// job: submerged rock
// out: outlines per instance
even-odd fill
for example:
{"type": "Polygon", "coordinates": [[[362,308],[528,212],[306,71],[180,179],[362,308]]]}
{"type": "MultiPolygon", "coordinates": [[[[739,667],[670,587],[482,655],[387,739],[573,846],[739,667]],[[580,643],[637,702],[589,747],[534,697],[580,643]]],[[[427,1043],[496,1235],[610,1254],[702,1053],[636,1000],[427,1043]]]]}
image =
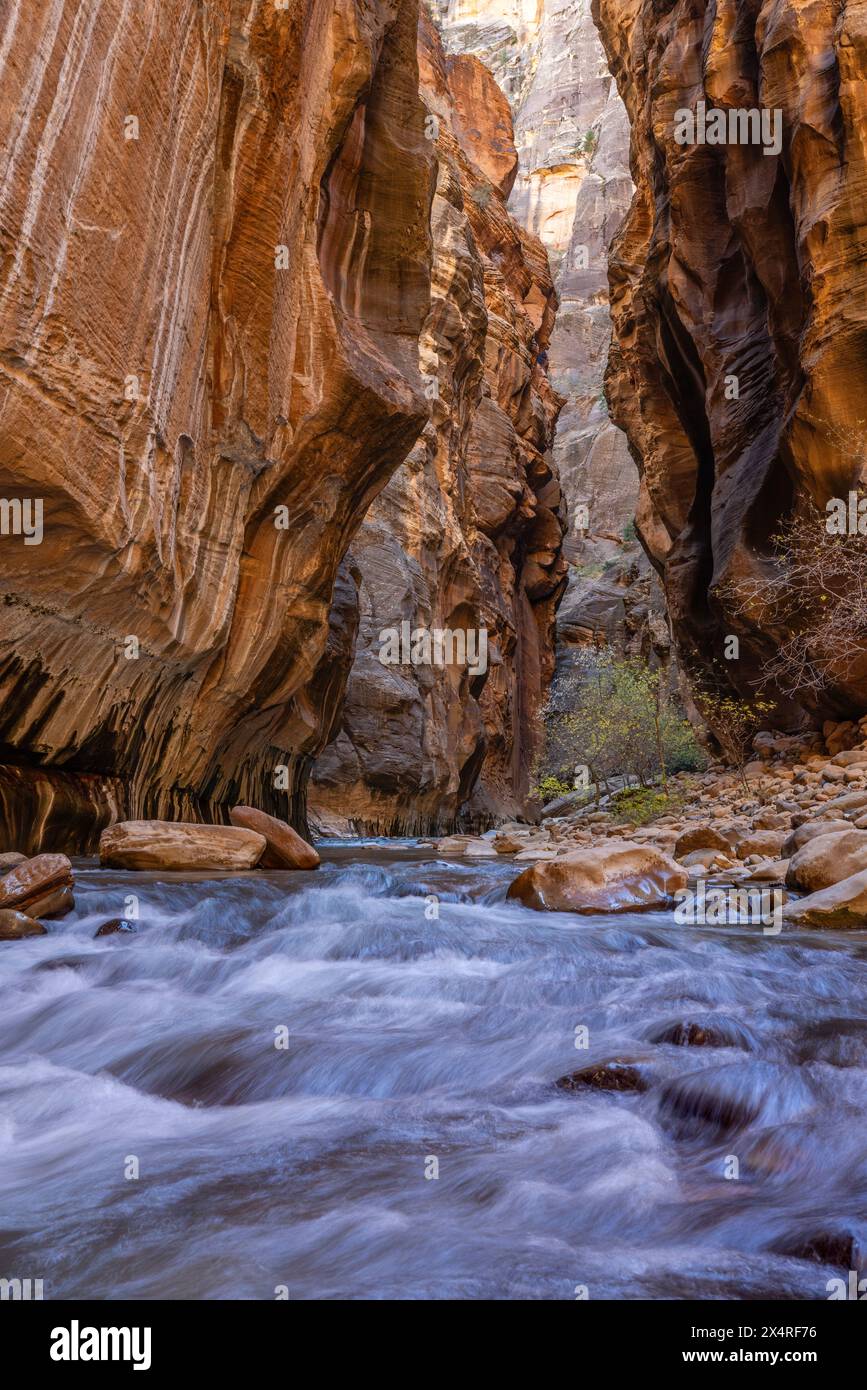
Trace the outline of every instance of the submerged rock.
{"type": "Polygon", "coordinates": [[[644,1092],[649,1089],[649,1083],[638,1067],[633,1062],[620,1059],[614,1059],[610,1061],[590,1066],[560,1077],[555,1084],[562,1090],[578,1090],[587,1088],[608,1091],[644,1092]]]}
{"type": "Polygon", "coordinates": [[[217,870],[240,871],[253,869],[266,849],[266,837],[251,830],[231,827],[157,821],[127,821],[113,825],[102,833],[99,848],[102,867],[145,870],[217,870]]]}
{"type": "Polygon", "coordinates": [[[265,869],[314,869],[320,865],[320,857],[317,851],[310,845],[286,822],[249,806],[238,805],[229,812],[232,825],[258,834],[265,838],[266,847],[258,866],[265,869]]]}
{"type": "Polygon", "coordinates": [[[508,897],[536,910],[569,912],[590,914],[634,911],[671,905],[675,892],[687,885],[687,872],[666,855],[649,846],[624,841],[573,850],[558,859],[538,862],[523,872],[509,887],[508,897]]]}
{"type": "Polygon", "coordinates": [[[47,934],[47,930],[43,924],[23,912],[10,909],[0,909],[0,940],[14,940],[47,934]]]}
{"type": "Polygon", "coordinates": [[[676,1046],[722,1048],[736,1047],[748,1050],[751,1046],[749,1035],[737,1022],[720,1015],[705,1019],[679,1020],[663,1026],[652,1033],[648,1039],[655,1044],[667,1043],[676,1046]]]}
{"type": "Polygon", "coordinates": [[[68,858],[61,854],[42,854],[22,861],[8,871],[0,880],[0,908],[13,908],[34,918],[62,916],[74,908],[72,867],[68,858]]]}
{"type": "Polygon", "coordinates": [[[136,933],[138,929],[135,924],[127,919],[112,919],[100,925],[94,935],[95,939],[119,933],[127,933],[131,934],[136,933]]]}

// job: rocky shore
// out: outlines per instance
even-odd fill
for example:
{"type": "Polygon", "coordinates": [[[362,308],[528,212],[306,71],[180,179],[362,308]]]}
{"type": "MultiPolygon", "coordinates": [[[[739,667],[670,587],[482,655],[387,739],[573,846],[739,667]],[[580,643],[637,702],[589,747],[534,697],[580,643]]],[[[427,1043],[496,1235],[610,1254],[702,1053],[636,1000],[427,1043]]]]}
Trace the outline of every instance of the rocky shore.
{"type": "MultiPolygon", "coordinates": [[[[230,811],[231,826],[161,821],[130,821],[114,823],[103,832],[99,844],[100,867],[139,871],[244,873],[255,869],[308,870],[319,867],[320,855],[286,823],[252,807],[236,806],[230,811]]],[[[73,865],[65,854],[41,854],[31,857],[12,851],[0,854],[0,941],[43,935],[47,930],[43,921],[63,917],[74,910],[73,865]]],[[[96,937],[124,930],[135,931],[135,924],[120,918],[100,924],[96,937]]]]}
{"type": "MultiPolygon", "coordinates": [[[[606,805],[552,803],[537,825],[509,822],[480,836],[455,835],[419,843],[441,858],[510,858],[518,869],[507,896],[533,909],[591,915],[668,908],[701,885],[730,885],[774,891],[784,921],[808,927],[857,928],[867,925],[867,716],[858,723],[826,723],[820,733],[790,736],[765,732],[754,738],[754,758],[739,770],[713,764],[707,771],[677,774],[647,800],[654,813],[640,820],[619,810],[616,794],[606,805]]],[[[320,855],[286,823],[251,807],[233,807],[230,826],[148,821],[119,822],[105,829],[100,840],[100,864],[113,869],[245,873],[255,869],[315,869],[320,855]]],[[[0,854],[0,941],[44,933],[43,920],[61,917],[74,908],[72,864],[64,854],[0,854]]]]}
{"type": "Polygon", "coordinates": [[[754,757],[741,771],[716,764],[702,773],[681,773],[669,779],[662,810],[641,824],[618,812],[615,797],[606,805],[553,806],[538,826],[509,823],[483,836],[451,836],[431,843],[439,855],[469,857],[508,856],[525,868],[509,892],[531,907],[587,913],[612,912],[673,905],[675,892],[700,882],[754,886],[779,890],[784,920],[804,926],[836,928],[867,926],[867,716],[859,722],[826,722],[819,733],[792,736],[763,732],[754,739],[754,757]]]}

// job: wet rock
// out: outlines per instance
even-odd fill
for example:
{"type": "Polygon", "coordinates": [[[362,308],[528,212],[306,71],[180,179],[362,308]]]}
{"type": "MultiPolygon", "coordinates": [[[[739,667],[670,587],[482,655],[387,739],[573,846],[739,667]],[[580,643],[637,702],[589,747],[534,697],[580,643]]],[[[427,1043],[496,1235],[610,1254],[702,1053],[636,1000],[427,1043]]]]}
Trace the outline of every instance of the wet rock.
{"type": "Polygon", "coordinates": [[[264,869],[314,869],[320,865],[319,853],[284,821],[251,807],[240,805],[230,810],[230,819],[233,826],[248,830],[265,837],[266,847],[258,866],[264,869]]]}
{"type": "Polygon", "coordinates": [[[126,919],[112,919],[100,925],[94,935],[94,939],[120,933],[128,933],[132,934],[138,931],[136,924],[126,919]]]}
{"type": "Polygon", "coordinates": [[[673,1122],[685,1139],[710,1130],[722,1134],[732,1130],[745,1129],[763,1114],[770,1123],[800,1112],[811,1098],[807,1087],[795,1080],[788,1069],[781,1069],[769,1062],[747,1061],[724,1066],[715,1066],[668,1081],[660,1096],[660,1112],[673,1122]]]}
{"type": "Polygon", "coordinates": [[[721,1048],[733,1047],[750,1050],[751,1040],[745,1029],[734,1020],[721,1016],[705,1019],[679,1020],[666,1025],[649,1035],[649,1041],[658,1044],[665,1043],[678,1046],[721,1048]]]}
{"type": "Polygon", "coordinates": [[[100,837],[100,861],[103,867],[146,870],[211,870],[244,871],[255,867],[266,847],[265,837],[253,831],[235,827],[215,826],[159,821],[128,821],[116,824],[105,830],[100,837]]]}
{"type": "Polygon", "coordinates": [[[17,940],[46,934],[46,927],[40,922],[23,912],[10,909],[0,909],[0,941],[17,940]]]}
{"type": "Polygon", "coordinates": [[[555,1084],[561,1089],[571,1091],[586,1089],[623,1092],[646,1092],[649,1088],[649,1082],[636,1065],[629,1060],[613,1059],[607,1062],[589,1066],[558,1078],[555,1084]]]}
{"type": "Polygon", "coordinates": [[[859,1272],[867,1268],[867,1227],[840,1225],[827,1227],[785,1238],[771,1248],[777,1253],[859,1272]]]}
{"type": "Polygon", "coordinates": [[[857,929],[867,926],[867,869],[803,898],[789,902],[783,910],[783,919],[797,926],[808,926],[830,929],[857,929]]]}
{"type": "Polygon", "coordinates": [[[674,848],[674,858],[679,859],[693,852],[701,850],[718,850],[728,855],[731,851],[731,843],[719,830],[709,825],[702,825],[685,830],[677,839],[674,848]]]}
{"type": "Polygon", "coordinates": [[[828,888],[867,868],[867,831],[851,828],[846,831],[816,837],[810,840],[792,856],[786,876],[787,886],[812,893],[828,888]]]}
{"type": "Polygon", "coordinates": [[[508,897],[536,910],[587,913],[636,911],[671,905],[675,892],[687,885],[687,873],[680,865],[655,848],[626,841],[616,841],[597,846],[575,849],[556,859],[537,863],[523,872],[509,887],[508,897]]]}
{"type": "Polygon", "coordinates": [[[64,915],[74,907],[72,888],[72,867],[68,857],[58,854],[43,854],[24,860],[7,872],[0,880],[0,908],[13,908],[32,917],[56,917],[64,915]]]}

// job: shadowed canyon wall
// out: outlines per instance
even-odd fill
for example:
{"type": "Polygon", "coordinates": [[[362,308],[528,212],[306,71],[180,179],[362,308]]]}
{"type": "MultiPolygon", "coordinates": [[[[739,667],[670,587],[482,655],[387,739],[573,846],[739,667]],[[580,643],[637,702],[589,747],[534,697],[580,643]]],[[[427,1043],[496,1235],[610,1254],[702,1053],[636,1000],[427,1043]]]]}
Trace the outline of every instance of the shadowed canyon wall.
{"type": "Polygon", "coordinates": [[[285,10],[235,0],[167,0],[155,5],[53,3],[5,5],[0,15],[0,487],[5,519],[0,544],[0,801],[9,848],[85,847],[110,814],[217,817],[239,799],[302,821],[306,775],[339,710],[357,622],[355,582],[340,562],[370,503],[411,447],[430,414],[418,365],[419,339],[430,306],[430,210],[436,164],[419,95],[413,0],[296,0],[285,10]],[[15,533],[15,507],[39,500],[45,512],[42,544],[15,533]]]}
{"type": "Polygon", "coordinates": [[[525,811],[537,713],[553,669],[554,613],[565,582],[559,484],[550,451],[560,400],[549,382],[544,363],[557,304],[544,247],[505,211],[516,168],[509,106],[485,67],[472,56],[446,56],[434,27],[423,18],[419,46],[423,99],[432,116],[439,175],[432,216],[434,251],[431,311],[422,336],[422,364],[431,400],[431,419],[413,451],[372,507],[351,549],[351,562],[360,580],[359,643],[338,735],[315,765],[310,805],[315,824],[332,831],[423,832],[462,823],[478,825],[525,811]],[[382,633],[405,623],[412,629],[487,630],[488,670],[475,673],[465,665],[382,664],[382,633]]]}
{"type": "MultiPolygon", "coordinates": [[[[609,279],[616,340],[606,385],[616,421],[625,429],[642,474],[637,528],[664,582],[681,658],[694,677],[745,694],[784,634],[743,615],[720,588],[729,580],[765,580],[776,563],[770,540],[788,513],[846,495],[864,471],[864,390],[867,379],[867,102],[867,5],[681,1],[668,8],[646,0],[594,0],[594,11],[632,126],[631,163],[636,195],[612,250],[609,279]],[[754,144],[675,143],[675,111],[696,109],[700,100],[710,109],[761,108],[781,113],[782,139],[778,155],[754,144]],[[739,637],[739,659],[725,660],[726,634],[739,637]]],[[[865,708],[867,673],[862,669],[811,714],[865,708]]],[[[774,720],[794,727],[805,712],[778,694],[774,720]]]]}
{"type": "Polygon", "coordinates": [[[564,399],[553,452],[569,511],[569,582],[557,619],[558,671],[568,671],[577,648],[603,643],[653,662],[669,660],[670,641],[661,586],[634,533],[632,523],[638,498],[638,476],[624,433],[610,420],[603,385],[611,336],[606,251],[630,203],[633,187],[629,172],[629,124],[592,17],[590,0],[441,0],[436,9],[449,51],[474,53],[490,66],[513,107],[519,168],[508,207],[519,222],[540,237],[549,254],[560,305],[549,348],[549,377],[564,399]]]}

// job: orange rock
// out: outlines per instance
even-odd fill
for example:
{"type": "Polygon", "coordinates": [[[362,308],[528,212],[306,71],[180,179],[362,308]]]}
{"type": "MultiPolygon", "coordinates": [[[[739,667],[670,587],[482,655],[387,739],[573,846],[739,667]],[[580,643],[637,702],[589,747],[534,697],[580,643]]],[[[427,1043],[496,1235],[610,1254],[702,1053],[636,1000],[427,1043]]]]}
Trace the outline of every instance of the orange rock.
{"type": "Polygon", "coordinates": [[[116,824],[102,832],[99,848],[101,865],[108,868],[179,871],[217,870],[240,871],[252,869],[259,861],[266,847],[265,837],[251,830],[232,827],[156,821],[130,821],[116,824]]]}
{"type": "Polygon", "coordinates": [[[0,878],[0,909],[14,909],[34,918],[61,916],[74,908],[72,889],[72,867],[68,857],[58,854],[42,854],[23,861],[0,878]]]}
{"type": "Polygon", "coordinates": [[[314,869],[320,865],[320,857],[316,850],[305,841],[286,823],[254,808],[245,806],[236,806],[229,812],[232,825],[253,831],[264,837],[266,847],[258,866],[265,869],[314,869]]]}
{"type": "Polygon", "coordinates": [[[559,859],[537,863],[523,872],[510,886],[507,896],[535,909],[591,914],[635,911],[671,905],[675,892],[686,887],[687,873],[668,856],[650,847],[624,841],[573,851],[559,859]]]}

